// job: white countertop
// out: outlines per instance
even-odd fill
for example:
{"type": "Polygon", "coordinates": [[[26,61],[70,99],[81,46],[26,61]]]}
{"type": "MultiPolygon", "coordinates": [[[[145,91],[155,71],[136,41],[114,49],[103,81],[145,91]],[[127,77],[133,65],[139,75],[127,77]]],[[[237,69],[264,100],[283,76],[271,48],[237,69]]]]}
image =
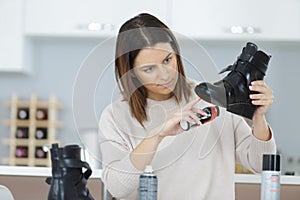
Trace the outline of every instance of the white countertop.
{"type": "MultiPolygon", "coordinates": [[[[23,176],[40,177],[44,177],[51,176],[51,168],[47,167],[41,167],[11,166],[0,166],[0,176],[23,176]]],[[[247,184],[251,183],[256,184],[261,182],[261,177],[260,175],[248,174],[235,174],[235,183],[243,183],[247,184]]],[[[286,176],[282,175],[281,178],[281,184],[292,185],[300,185],[300,176],[286,176]]],[[[91,178],[101,178],[102,171],[101,169],[97,169],[92,172],[91,178]]]]}
{"type": "MultiPolygon", "coordinates": [[[[0,166],[0,176],[4,175],[11,176],[26,176],[39,177],[43,177],[52,176],[51,172],[51,168],[47,167],[35,167],[17,166],[0,166]]],[[[92,174],[90,178],[101,178],[102,170],[98,169],[97,170],[93,170],[92,174]]]]}
{"type": "MultiPolygon", "coordinates": [[[[253,183],[253,184],[257,183],[261,183],[261,177],[260,175],[250,174],[235,174],[235,183],[253,183]]],[[[300,185],[300,176],[290,176],[282,175],[280,178],[280,180],[281,184],[290,185],[300,185]]]]}

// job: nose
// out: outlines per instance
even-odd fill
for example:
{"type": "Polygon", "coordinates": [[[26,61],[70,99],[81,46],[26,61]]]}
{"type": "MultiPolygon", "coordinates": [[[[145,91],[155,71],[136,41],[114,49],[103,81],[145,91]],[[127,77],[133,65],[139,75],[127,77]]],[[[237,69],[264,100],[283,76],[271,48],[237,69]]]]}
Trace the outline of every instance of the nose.
{"type": "Polygon", "coordinates": [[[169,67],[164,65],[160,65],[159,68],[159,75],[160,79],[164,80],[168,80],[169,78],[170,71],[169,67]]]}

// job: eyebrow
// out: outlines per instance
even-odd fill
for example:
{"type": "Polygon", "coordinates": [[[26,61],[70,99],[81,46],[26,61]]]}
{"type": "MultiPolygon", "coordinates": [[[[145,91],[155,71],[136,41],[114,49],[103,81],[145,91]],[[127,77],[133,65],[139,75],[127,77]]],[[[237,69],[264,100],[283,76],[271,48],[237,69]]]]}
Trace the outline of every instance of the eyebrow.
{"type": "Polygon", "coordinates": [[[173,54],[173,52],[170,52],[165,58],[165,59],[169,57],[169,56],[173,54]]]}
{"type": "MultiPolygon", "coordinates": [[[[155,66],[155,64],[151,64],[147,65],[137,66],[138,69],[143,69],[148,67],[155,66]]],[[[169,53],[168,54],[164,59],[164,60],[169,57],[171,57],[169,56],[173,54],[173,52],[171,52],[169,53]]]]}

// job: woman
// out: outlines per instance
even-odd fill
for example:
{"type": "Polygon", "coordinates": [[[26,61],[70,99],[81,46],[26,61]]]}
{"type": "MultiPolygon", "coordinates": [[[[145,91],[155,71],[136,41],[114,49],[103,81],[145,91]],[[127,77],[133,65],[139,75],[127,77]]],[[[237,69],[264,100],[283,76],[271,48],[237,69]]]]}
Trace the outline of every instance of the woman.
{"type": "Polygon", "coordinates": [[[276,148],[272,133],[265,119],[265,114],[271,105],[273,100],[272,90],[261,81],[254,81],[249,89],[261,93],[250,97],[255,105],[259,106],[254,115],[252,131],[243,118],[220,109],[220,116],[208,124],[203,125],[197,120],[196,113],[205,114],[201,109],[210,105],[195,95],[193,91],[196,83],[190,80],[186,79],[176,39],[168,27],[152,15],[146,14],[141,14],[124,23],[119,32],[116,45],[115,74],[123,98],[118,100],[107,107],[102,113],[99,125],[100,133],[100,140],[103,162],[103,182],[114,197],[124,199],[137,199],[139,176],[147,165],[152,165],[158,178],[158,199],[206,199],[235,199],[234,182],[235,162],[240,163],[252,171],[261,172],[261,161],[263,153],[275,153],[276,148]],[[179,123],[182,119],[191,122],[196,121],[198,125],[186,132],[182,130],[179,123]]]}

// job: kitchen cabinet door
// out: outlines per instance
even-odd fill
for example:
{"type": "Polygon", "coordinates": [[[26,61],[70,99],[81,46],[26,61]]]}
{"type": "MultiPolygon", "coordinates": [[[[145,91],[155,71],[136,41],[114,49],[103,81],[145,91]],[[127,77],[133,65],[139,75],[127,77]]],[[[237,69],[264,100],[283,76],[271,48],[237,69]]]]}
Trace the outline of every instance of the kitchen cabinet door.
{"type": "Polygon", "coordinates": [[[172,12],[171,8],[172,0],[166,0],[160,1],[154,0],[130,0],[126,1],[122,0],[113,0],[114,8],[114,15],[113,17],[118,29],[125,21],[131,18],[140,13],[146,12],[151,14],[155,16],[167,25],[171,23],[171,17],[172,12]]]}
{"type": "Polygon", "coordinates": [[[127,1],[121,0],[112,0],[108,1],[100,0],[50,0],[26,0],[25,31],[26,35],[31,36],[68,36],[81,37],[79,36],[87,37],[91,36],[93,37],[112,36],[116,34],[121,24],[138,13],[143,11],[150,12],[159,16],[164,20],[168,18],[167,3],[171,0],[167,0],[163,2],[153,1],[149,1],[131,0],[127,1]]]}
{"type": "Polygon", "coordinates": [[[24,45],[23,28],[22,16],[23,18],[23,0],[0,0],[0,34],[1,34],[0,41],[0,72],[24,72],[28,69],[24,66],[23,57],[24,50],[23,49],[24,45]]]}
{"type": "Polygon", "coordinates": [[[112,15],[110,12],[111,8],[101,5],[100,1],[94,0],[50,0],[52,1],[44,0],[26,0],[25,11],[25,34],[31,36],[77,36],[84,35],[88,33],[92,34],[96,30],[101,30],[103,34],[108,34],[111,30],[109,27],[109,21],[107,21],[112,15]],[[100,24],[100,26],[106,24],[106,27],[97,27],[96,22],[100,24]]]}
{"type": "Polygon", "coordinates": [[[187,0],[183,1],[179,0],[173,0],[173,15],[172,19],[173,25],[173,29],[178,32],[191,37],[203,39],[246,39],[269,40],[300,40],[300,1],[296,0],[288,0],[284,1],[278,0],[254,0],[250,1],[244,0],[227,0],[223,1],[213,0],[208,1],[202,0],[187,0]]]}

